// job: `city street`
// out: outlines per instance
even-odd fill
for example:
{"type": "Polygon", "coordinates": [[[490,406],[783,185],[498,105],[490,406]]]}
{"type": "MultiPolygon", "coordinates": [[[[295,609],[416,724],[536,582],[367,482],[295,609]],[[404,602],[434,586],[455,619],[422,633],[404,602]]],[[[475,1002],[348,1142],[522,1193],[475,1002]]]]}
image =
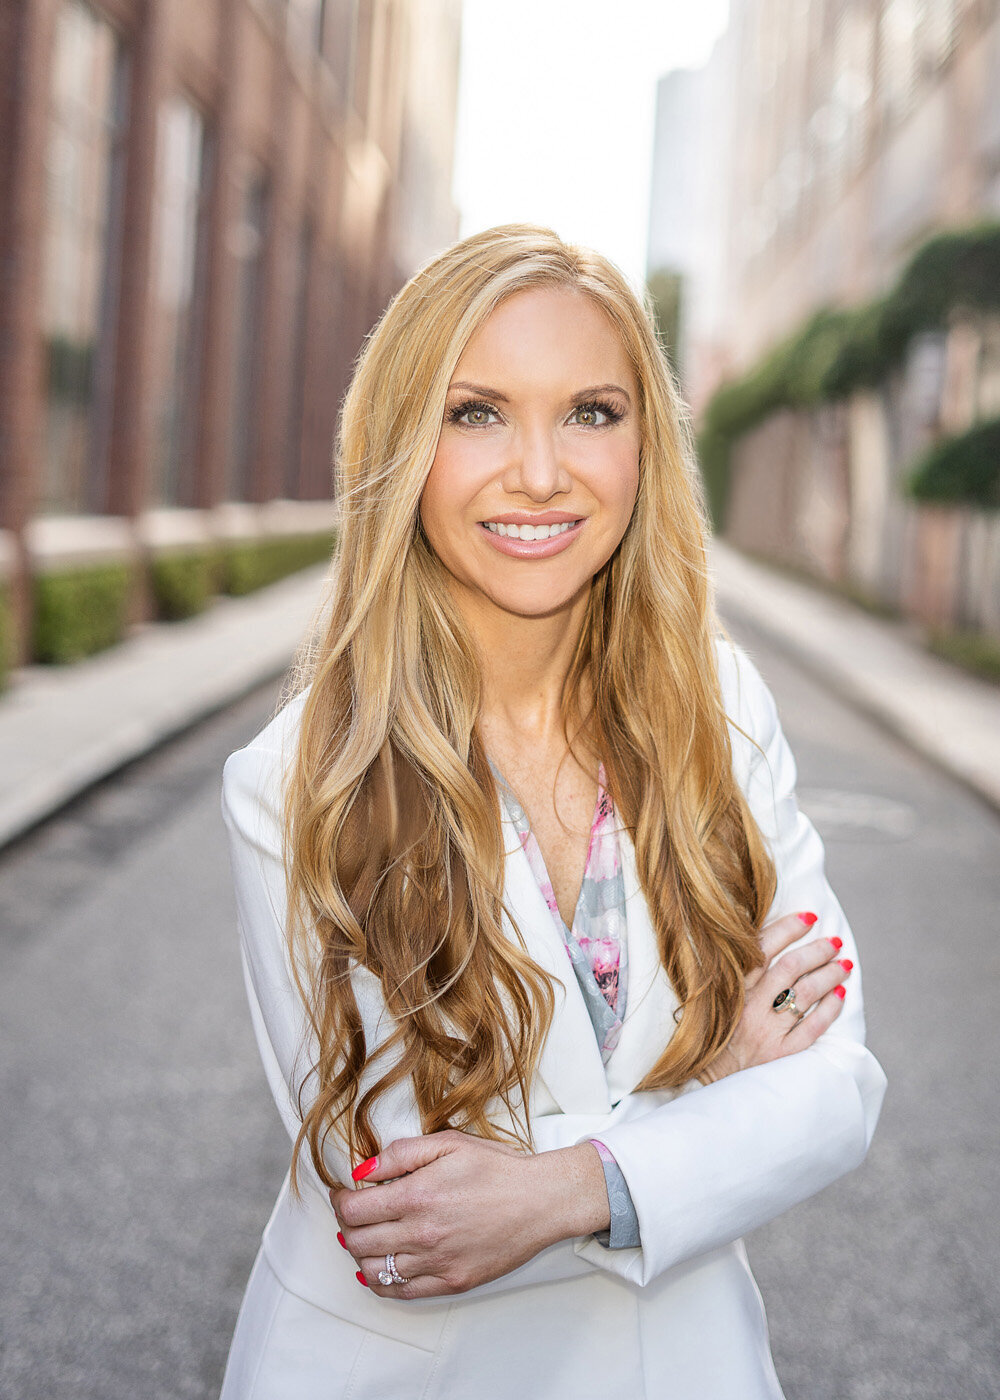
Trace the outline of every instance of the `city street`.
{"type": "MultiPolygon", "coordinates": [[[[289,1152],[253,1044],[239,968],[233,901],[218,793],[222,761],[268,719],[276,692],[271,685],[100,786],[0,858],[0,1286],[3,1324],[0,1391],[5,1400],[215,1400],[240,1296],[289,1152]]],[[[748,1248],[769,1312],[775,1360],[789,1400],[994,1400],[1000,1392],[997,1261],[1000,1255],[996,1012],[1000,987],[996,926],[1000,897],[1000,816],[838,699],[734,617],[732,634],[747,645],[773,689],[799,766],[800,800],[826,838],[829,876],[860,941],[871,1045],[890,1078],[881,1124],[864,1167],[749,1238],[748,1248]]]]}

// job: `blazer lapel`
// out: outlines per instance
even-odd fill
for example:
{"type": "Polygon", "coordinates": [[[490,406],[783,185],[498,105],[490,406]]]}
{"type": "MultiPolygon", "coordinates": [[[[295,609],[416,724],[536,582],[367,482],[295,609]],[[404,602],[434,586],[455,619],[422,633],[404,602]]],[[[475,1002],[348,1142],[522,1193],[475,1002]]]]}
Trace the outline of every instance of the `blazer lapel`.
{"type": "Polygon", "coordinates": [[[650,913],[637,875],[634,847],[628,832],[619,827],[618,836],[625,898],[628,962],[625,1015],[618,1043],[605,1069],[612,1104],[633,1090],[660,1056],[675,1028],[673,1015],[678,1003],[661,961],[650,913]]]}
{"type": "MultiPolygon", "coordinates": [[[[557,981],[553,984],[555,1003],[553,1019],[538,1063],[538,1074],[564,1113],[609,1113],[611,1104],[605,1070],[594,1031],[569,957],[522,848],[518,834],[501,799],[501,821],[505,853],[504,903],[522,936],[528,955],[557,981]]],[[[509,938],[517,939],[504,918],[509,938]]]]}

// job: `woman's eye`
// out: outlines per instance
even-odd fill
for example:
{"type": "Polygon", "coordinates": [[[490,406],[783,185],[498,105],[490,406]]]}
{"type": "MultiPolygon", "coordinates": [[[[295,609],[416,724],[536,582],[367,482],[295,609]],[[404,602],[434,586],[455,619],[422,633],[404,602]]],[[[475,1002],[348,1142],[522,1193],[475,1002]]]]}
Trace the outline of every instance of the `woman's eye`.
{"type": "Polygon", "coordinates": [[[579,420],[583,426],[604,426],[604,423],[611,421],[609,413],[605,410],[595,405],[581,405],[574,410],[574,416],[579,416],[579,420]],[[604,422],[597,421],[602,418],[604,422]]]}
{"type": "Polygon", "coordinates": [[[449,422],[463,426],[480,427],[491,426],[491,418],[499,416],[494,408],[485,402],[467,402],[457,404],[448,411],[447,418],[449,422]]]}

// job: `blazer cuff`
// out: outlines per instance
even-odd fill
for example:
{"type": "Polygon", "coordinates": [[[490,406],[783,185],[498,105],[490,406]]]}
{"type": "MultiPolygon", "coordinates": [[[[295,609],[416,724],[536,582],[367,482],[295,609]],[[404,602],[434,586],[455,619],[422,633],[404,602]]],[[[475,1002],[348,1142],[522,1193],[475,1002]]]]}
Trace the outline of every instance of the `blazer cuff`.
{"type": "Polygon", "coordinates": [[[637,1248],[641,1243],[637,1213],[625,1178],[614,1156],[600,1139],[590,1138],[602,1161],[610,1209],[610,1229],[593,1232],[593,1237],[607,1249],[637,1248]]]}

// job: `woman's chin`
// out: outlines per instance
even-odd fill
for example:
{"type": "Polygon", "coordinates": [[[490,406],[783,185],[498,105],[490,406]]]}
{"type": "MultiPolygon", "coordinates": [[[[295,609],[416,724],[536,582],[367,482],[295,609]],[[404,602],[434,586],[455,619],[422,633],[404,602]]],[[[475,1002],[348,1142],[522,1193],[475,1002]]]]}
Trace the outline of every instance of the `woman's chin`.
{"type": "Polygon", "coordinates": [[[539,619],[552,617],[569,611],[577,601],[582,593],[588,592],[592,581],[589,577],[583,582],[574,580],[559,588],[532,586],[526,583],[516,588],[499,589],[495,586],[481,590],[488,601],[496,608],[514,617],[525,619],[539,619]]]}

